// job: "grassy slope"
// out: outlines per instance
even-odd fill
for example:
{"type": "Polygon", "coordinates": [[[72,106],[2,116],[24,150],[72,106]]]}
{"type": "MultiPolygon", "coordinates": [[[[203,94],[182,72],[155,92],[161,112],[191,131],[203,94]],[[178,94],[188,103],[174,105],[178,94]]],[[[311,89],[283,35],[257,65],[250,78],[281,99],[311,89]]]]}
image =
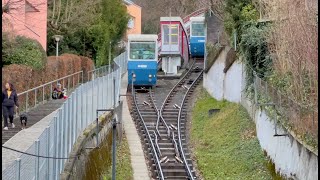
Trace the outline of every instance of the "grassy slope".
{"type": "Polygon", "coordinates": [[[210,97],[204,89],[202,88],[192,113],[191,142],[198,167],[204,179],[272,179],[271,175],[266,167],[267,160],[264,156],[257,139],[255,135],[255,125],[243,107],[237,104],[224,101],[218,101],[210,97]],[[212,117],[208,117],[208,110],[214,108],[222,109],[218,113],[213,115],[212,117]]]}
{"type": "MultiPolygon", "coordinates": [[[[127,180],[132,180],[133,178],[133,171],[131,166],[130,153],[129,147],[125,134],[123,134],[123,138],[120,144],[119,143],[117,147],[116,168],[116,179],[127,180]]],[[[111,166],[106,174],[103,178],[105,180],[111,180],[112,178],[112,166],[111,166]]]]}

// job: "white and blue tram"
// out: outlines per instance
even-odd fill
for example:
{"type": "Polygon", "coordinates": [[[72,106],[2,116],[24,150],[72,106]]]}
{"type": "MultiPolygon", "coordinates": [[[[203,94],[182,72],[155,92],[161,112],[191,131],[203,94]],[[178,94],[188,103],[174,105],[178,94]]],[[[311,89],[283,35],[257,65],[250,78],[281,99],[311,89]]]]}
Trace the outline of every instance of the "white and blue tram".
{"type": "Polygon", "coordinates": [[[129,85],[133,84],[135,86],[155,86],[157,81],[157,73],[158,67],[157,69],[158,53],[158,44],[157,38],[158,40],[158,35],[138,34],[128,35],[128,83],[129,85]]]}
{"type": "Polygon", "coordinates": [[[205,47],[205,21],[204,23],[205,18],[203,17],[191,17],[190,20],[191,21],[190,28],[190,52],[192,57],[204,57],[205,47]]]}

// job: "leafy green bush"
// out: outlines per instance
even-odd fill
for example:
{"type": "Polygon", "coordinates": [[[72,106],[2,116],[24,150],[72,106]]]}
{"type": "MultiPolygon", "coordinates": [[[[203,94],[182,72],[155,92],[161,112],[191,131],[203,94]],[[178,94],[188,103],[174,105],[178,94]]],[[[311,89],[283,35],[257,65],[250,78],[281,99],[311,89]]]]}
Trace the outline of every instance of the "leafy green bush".
{"type": "Polygon", "coordinates": [[[21,64],[25,65],[30,66],[34,69],[41,69],[45,67],[46,62],[47,58],[46,54],[41,45],[39,42],[33,39],[22,36],[17,36],[11,39],[7,33],[3,33],[2,38],[2,57],[3,65],[16,64],[21,64]]]}
{"type": "Polygon", "coordinates": [[[225,9],[226,15],[224,21],[224,27],[230,38],[231,42],[233,41],[233,33],[236,32],[237,34],[237,47],[238,53],[242,58],[245,64],[246,72],[246,78],[247,91],[252,90],[251,86],[253,82],[253,72],[255,71],[259,77],[265,79],[264,77],[269,76],[272,69],[272,59],[270,53],[268,49],[268,45],[266,36],[269,29],[267,23],[258,23],[258,12],[253,5],[251,0],[227,0],[225,9]]]}
{"type": "MultiPolygon", "coordinates": [[[[111,41],[111,54],[113,58],[115,54],[115,47],[125,34],[127,29],[127,25],[129,18],[126,7],[121,0],[104,0],[96,3],[92,8],[96,10],[90,14],[75,12],[74,13],[80,16],[76,18],[80,20],[87,20],[87,23],[82,23],[70,21],[67,25],[62,22],[56,27],[54,26],[49,26],[47,35],[48,43],[48,55],[55,55],[56,51],[56,44],[52,37],[54,34],[61,34],[64,38],[59,44],[59,54],[70,53],[85,56],[93,59],[96,67],[102,66],[108,64],[110,45],[111,41]]],[[[80,7],[85,1],[75,2],[74,6],[80,7]]],[[[63,17],[63,12],[61,12],[63,17]]],[[[49,7],[49,9],[53,7],[49,7]]]]}

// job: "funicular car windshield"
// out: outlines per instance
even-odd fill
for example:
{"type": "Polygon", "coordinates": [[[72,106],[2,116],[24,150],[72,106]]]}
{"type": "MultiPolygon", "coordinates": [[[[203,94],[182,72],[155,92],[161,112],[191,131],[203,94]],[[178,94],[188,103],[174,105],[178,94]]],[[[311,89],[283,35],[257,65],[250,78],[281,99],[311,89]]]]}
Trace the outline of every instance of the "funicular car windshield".
{"type": "Polygon", "coordinates": [[[134,59],[145,60],[155,59],[156,45],[156,43],[154,42],[130,42],[130,59],[134,59]]]}
{"type": "Polygon", "coordinates": [[[202,22],[193,22],[192,25],[192,36],[204,36],[204,23],[202,22]]]}

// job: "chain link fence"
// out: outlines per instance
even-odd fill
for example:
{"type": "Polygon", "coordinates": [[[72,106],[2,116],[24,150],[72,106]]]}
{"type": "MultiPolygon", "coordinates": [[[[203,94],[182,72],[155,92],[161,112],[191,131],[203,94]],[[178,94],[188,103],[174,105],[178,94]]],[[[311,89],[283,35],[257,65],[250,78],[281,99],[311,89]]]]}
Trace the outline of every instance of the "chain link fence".
{"type": "Polygon", "coordinates": [[[68,158],[78,158],[76,157],[69,157],[69,153],[71,152],[73,146],[81,132],[90,124],[95,121],[96,115],[96,109],[110,109],[119,105],[119,99],[121,84],[121,76],[127,71],[127,53],[125,52],[114,59],[114,63],[109,67],[107,66],[91,71],[91,80],[78,86],[58,110],[48,126],[39,137],[24,154],[23,154],[10,165],[2,171],[2,179],[7,180],[44,180],[42,179],[53,180],[59,179],[60,174],[64,168],[64,164],[68,158]]]}

